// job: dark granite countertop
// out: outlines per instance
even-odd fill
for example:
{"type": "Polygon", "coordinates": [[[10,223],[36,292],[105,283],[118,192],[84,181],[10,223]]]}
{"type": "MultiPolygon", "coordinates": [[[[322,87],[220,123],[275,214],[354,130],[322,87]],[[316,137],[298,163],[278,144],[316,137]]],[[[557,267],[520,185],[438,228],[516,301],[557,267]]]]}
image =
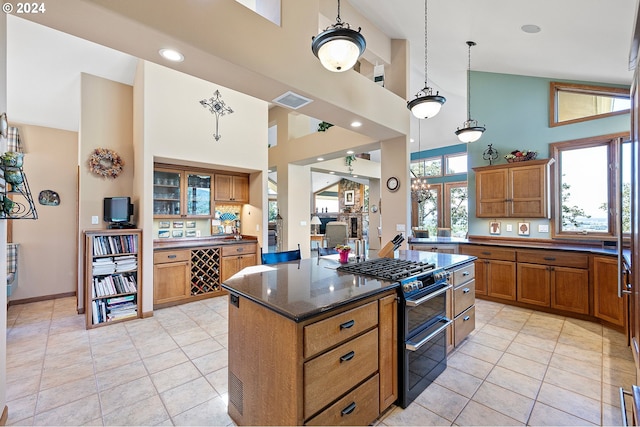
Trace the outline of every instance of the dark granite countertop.
{"type": "MultiPolygon", "coordinates": [[[[225,281],[221,286],[232,293],[248,298],[294,321],[299,322],[319,314],[398,287],[399,283],[339,272],[335,269],[340,265],[336,257],[311,258],[285,263],[248,267],[225,281]]],[[[476,258],[464,255],[441,254],[419,251],[398,251],[397,258],[436,263],[436,268],[454,268],[476,258]]]]}
{"type": "Polygon", "coordinates": [[[257,238],[250,236],[244,236],[239,240],[227,237],[222,238],[209,236],[210,237],[173,239],[154,239],[153,246],[154,250],[167,249],[188,248],[223,245],[238,244],[253,244],[257,243],[257,238]]]}

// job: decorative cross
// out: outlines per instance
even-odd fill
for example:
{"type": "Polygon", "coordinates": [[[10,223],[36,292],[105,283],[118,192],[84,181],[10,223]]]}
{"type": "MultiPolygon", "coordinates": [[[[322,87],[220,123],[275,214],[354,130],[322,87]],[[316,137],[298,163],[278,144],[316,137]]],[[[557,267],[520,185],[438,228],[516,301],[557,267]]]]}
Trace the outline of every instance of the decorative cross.
{"type": "Polygon", "coordinates": [[[215,140],[218,141],[221,137],[218,131],[219,117],[223,116],[228,113],[230,114],[234,112],[230,107],[226,106],[225,102],[221,98],[220,90],[216,90],[213,97],[206,99],[201,100],[200,103],[203,107],[209,108],[210,112],[216,116],[216,131],[214,135],[215,140]]]}

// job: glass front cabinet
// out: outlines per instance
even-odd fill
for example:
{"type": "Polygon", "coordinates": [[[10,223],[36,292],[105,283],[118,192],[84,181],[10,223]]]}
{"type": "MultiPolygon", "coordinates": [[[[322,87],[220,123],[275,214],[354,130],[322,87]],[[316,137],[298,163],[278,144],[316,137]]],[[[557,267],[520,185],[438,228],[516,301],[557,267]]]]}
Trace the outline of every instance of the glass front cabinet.
{"type": "Polygon", "coordinates": [[[205,172],[156,168],[154,172],[153,187],[153,208],[154,217],[165,217],[169,218],[176,217],[210,217],[212,213],[212,199],[211,194],[213,174],[205,172]]]}

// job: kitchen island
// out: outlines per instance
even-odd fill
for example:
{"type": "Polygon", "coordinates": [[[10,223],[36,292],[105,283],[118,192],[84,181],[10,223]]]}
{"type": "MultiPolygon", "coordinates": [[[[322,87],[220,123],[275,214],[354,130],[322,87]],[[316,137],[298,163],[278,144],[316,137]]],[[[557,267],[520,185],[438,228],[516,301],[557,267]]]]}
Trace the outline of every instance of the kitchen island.
{"type": "MultiPolygon", "coordinates": [[[[335,269],[340,265],[335,259],[312,258],[288,263],[248,267],[221,284],[229,293],[229,414],[237,425],[368,425],[398,399],[398,282],[339,272],[335,269]]],[[[474,257],[413,251],[400,251],[397,257],[435,264],[437,268],[454,269],[470,262],[474,257]]]]}

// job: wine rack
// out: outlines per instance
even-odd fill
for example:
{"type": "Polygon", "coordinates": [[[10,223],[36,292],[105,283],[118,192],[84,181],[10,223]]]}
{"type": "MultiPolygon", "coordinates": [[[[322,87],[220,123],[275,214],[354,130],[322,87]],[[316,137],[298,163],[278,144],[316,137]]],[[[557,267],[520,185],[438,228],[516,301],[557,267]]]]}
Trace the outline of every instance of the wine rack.
{"type": "Polygon", "coordinates": [[[220,248],[205,248],[191,251],[191,295],[198,295],[210,292],[216,292],[221,290],[220,285],[220,248]]]}

